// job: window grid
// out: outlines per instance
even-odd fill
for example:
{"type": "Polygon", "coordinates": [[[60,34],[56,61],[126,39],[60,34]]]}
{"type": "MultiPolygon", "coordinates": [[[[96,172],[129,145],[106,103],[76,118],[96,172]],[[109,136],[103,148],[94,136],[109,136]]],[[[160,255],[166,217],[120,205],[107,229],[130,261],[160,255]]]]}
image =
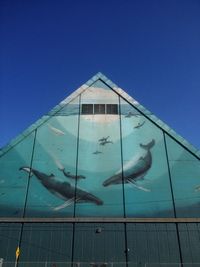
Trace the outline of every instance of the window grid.
{"type": "Polygon", "coordinates": [[[81,114],[85,115],[102,114],[118,114],[118,104],[82,104],[81,110],[81,114]]]}

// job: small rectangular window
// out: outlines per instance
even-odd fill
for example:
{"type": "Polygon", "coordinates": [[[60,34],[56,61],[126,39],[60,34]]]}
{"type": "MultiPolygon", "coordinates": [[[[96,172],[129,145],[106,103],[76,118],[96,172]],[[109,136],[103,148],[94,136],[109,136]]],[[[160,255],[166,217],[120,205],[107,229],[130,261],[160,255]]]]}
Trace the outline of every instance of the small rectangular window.
{"type": "Polygon", "coordinates": [[[105,114],[105,104],[94,104],[94,114],[105,114]]]}
{"type": "Polygon", "coordinates": [[[116,104],[107,104],[106,107],[106,113],[109,114],[118,114],[118,105],[116,104]]]}
{"type": "Polygon", "coordinates": [[[93,114],[93,104],[82,104],[82,112],[80,113],[85,114],[93,114]]]}

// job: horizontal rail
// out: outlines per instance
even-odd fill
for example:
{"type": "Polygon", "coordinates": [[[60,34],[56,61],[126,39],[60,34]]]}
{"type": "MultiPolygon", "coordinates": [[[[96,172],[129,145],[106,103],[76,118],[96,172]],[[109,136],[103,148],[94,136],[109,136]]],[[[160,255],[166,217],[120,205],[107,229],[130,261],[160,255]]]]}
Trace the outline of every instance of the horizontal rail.
{"type": "Polygon", "coordinates": [[[200,218],[130,218],[106,217],[108,218],[100,217],[85,217],[75,218],[71,217],[67,218],[37,218],[33,217],[21,218],[3,217],[1,218],[0,219],[0,223],[66,223],[64,222],[69,223],[69,222],[74,223],[126,223],[177,223],[200,223],[200,218]]]}

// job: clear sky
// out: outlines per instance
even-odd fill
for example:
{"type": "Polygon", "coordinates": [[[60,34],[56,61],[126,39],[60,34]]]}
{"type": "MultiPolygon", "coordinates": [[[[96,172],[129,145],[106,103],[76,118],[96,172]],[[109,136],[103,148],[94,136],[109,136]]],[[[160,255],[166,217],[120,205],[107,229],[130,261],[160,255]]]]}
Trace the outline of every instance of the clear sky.
{"type": "Polygon", "coordinates": [[[95,74],[100,71],[117,84],[133,97],[195,146],[200,149],[200,0],[56,0],[0,0],[0,147],[4,145],[19,134],[95,74]]]}

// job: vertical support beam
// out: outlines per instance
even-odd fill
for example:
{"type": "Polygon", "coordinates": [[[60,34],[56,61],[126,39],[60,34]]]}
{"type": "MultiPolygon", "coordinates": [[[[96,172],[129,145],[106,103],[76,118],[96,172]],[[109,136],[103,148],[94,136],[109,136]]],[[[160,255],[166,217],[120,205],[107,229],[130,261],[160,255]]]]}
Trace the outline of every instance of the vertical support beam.
{"type": "MultiPolygon", "coordinates": [[[[126,218],[126,207],[125,202],[126,204],[125,197],[125,193],[124,178],[123,161],[123,151],[122,134],[122,129],[121,112],[121,107],[120,96],[118,96],[119,98],[119,113],[120,129],[120,138],[121,154],[121,160],[122,176],[122,185],[123,201],[123,206],[124,214],[124,218],[126,218]]],[[[128,256],[129,251],[127,241],[127,225],[125,221],[124,224],[124,230],[125,246],[125,252],[124,250],[126,261],[126,267],[128,267],[128,263],[129,261],[128,256]]]]}
{"type": "MultiPolygon", "coordinates": [[[[165,134],[163,131],[164,142],[166,155],[168,171],[169,176],[170,188],[172,197],[173,209],[174,213],[174,217],[177,218],[176,208],[175,203],[175,199],[173,189],[171,173],[170,167],[168,153],[168,149],[167,147],[165,134]]],[[[178,223],[177,222],[175,223],[177,236],[179,251],[179,255],[181,263],[180,267],[183,267],[183,260],[181,247],[180,236],[178,227],[178,223]]]]}
{"type": "MultiPolygon", "coordinates": [[[[24,204],[22,217],[25,218],[25,216],[27,204],[28,195],[30,182],[31,174],[31,172],[30,172],[28,177],[27,188],[25,198],[25,200],[24,204]]],[[[35,131],[33,143],[31,158],[30,165],[30,167],[32,170],[33,162],[35,147],[36,138],[37,132],[37,128],[35,131]]],[[[18,247],[21,248],[22,237],[24,226],[24,222],[22,222],[21,225],[21,227],[19,235],[18,247]]],[[[17,259],[16,257],[15,266],[16,267],[18,266],[18,263],[20,256],[17,259]]]]}
{"type": "MultiPolygon", "coordinates": [[[[75,186],[74,199],[74,205],[73,216],[75,219],[76,213],[76,199],[77,185],[77,181],[78,167],[79,151],[79,138],[80,126],[80,122],[81,106],[81,95],[79,95],[79,108],[78,121],[77,136],[77,140],[76,157],[76,175],[75,186]]],[[[73,222],[72,238],[72,242],[71,259],[71,267],[73,267],[74,255],[74,248],[75,244],[74,240],[75,236],[75,222],[73,222]]]]}

